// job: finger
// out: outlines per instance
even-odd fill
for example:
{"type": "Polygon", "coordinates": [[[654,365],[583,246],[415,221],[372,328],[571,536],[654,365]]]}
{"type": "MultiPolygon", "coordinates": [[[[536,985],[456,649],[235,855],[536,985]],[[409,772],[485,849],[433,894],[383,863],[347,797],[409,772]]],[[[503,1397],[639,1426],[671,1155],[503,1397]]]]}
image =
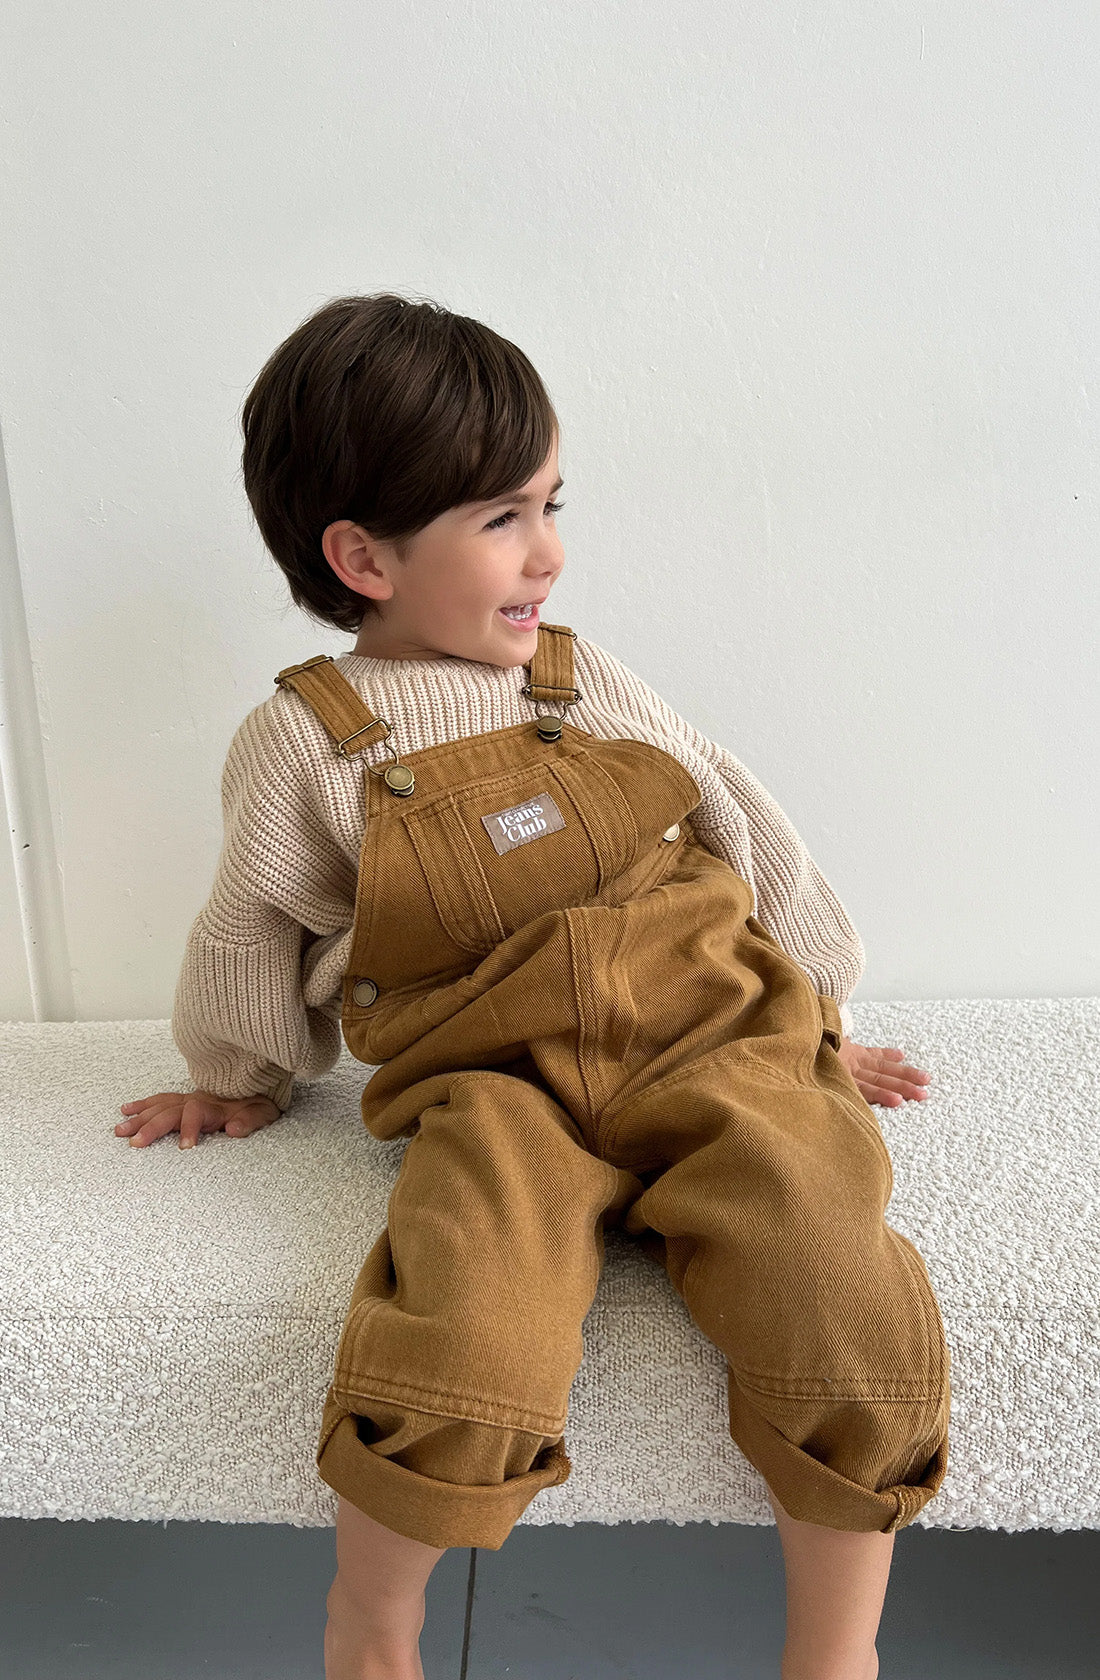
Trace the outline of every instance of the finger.
{"type": "Polygon", "coordinates": [[[175,1112],[165,1108],[161,1113],[144,1123],[138,1132],[129,1138],[130,1147],[146,1147],[159,1139],[176,1131],[178,1124],[175,1112]]]}
{"type": "Polygon", "coordinates": [[[920,1082],[916,1079],[880,1073],[875,1073],[870,1075],[865,1075],[870,1083],[883,1091],[896,1094],[904,1100],[913,1099],[926,1099],[929,1094],[927,1082],[920,1082]]]}
{"type": "Polygon", "coordinates": [[[868,1100],[893,1107],[899,1106],[906,1101],[912,1099],[926,1099],[928,1094],[926,1087],[908,1085],[900,1087],[877,1077],[857,1082],[868,1100]]]}
{"type": "MultiPolygon", "coordinates": [[[[127,1137],[132,1141],[137,1133],[147,1124],[165,1114],[170,1114],[174,1117],[177,1111],[176,1105],[166,1100],[157,1107],[158,1098],[150,1098],[140,1104],[140,1110],[115,1126],[116,1135],[127,1137]]],[[[154,1135],[163,1135],[160,1131],[154,1135]]]]}
{"type": "Polygon", "coordinates": [[[125,1136],[130,1136],[152,1117],[148,1112],[130,1117],[118,1123],[114,1128],[116,1135],[125,1136]]]}
{"type": "Polygon", "coordinates": [[[930,1080],[929,1074],[924,1070],[905,1064],[893,1072],[880,1074],[880,1078],[891,1087],[895,1086],[905,1094],[913,1093],[926,1096],[930,1080]]]}
{"type": "Polygon", "coordinates": [[[857,1082],[861,1092],[867,1102],[877,1104],[881,1106],[896,1107],[901,1105],[904,1099],[897,1093],[885,1091],[882,1087],[866,1082],[857,1082]]]}
{"type": "Polygon", "coordinates": [[[904,1052],[898,1048],[883,1047],[867,1049],[866,1054],[877,1058],[881,1071],[910,1076],[921,1076],[926,1079],[929,1077],[927,1071],[904,1062],[904,1052]],[[890,1058],[889,1064],[885,1064],[884,1058],[890,1058]],[[896,1066],[898,1062],[904,1063],[901,1067],[896,1066]]]}
{"type": "Polygon", "coordinates": [[[860,1059],[859,1068],[862,1075],[873,1082],[879,1082],[888,1089],[896,1090],[906,1097],[925,1094],[930,1077],[927,1071],[905,1062],[903,1052],[895,1049],[868,1049],[860,1059]]]}
{"type": "Polygon", "coordinates": [[[127,1128],[132,1129],[141,1125],[146,1117],[146,1111],[148,1104],[156,1100],[154,1097],[130,1102],[120,1106],[120,1112],[124,1116],[123,1120],[116,1124],[115,1131],[120,1132],[127,1128]]]}
{"type": "Polygon", "coordinates": [[[273,1117],[260,1115],[246,1118],[238,1117],[227,1122],[224,1128],[227,1134],[235,1136],[247,1136],[258,1130],[271,1124],[273,1117]]]}
{"type": "Polygon", "coordinates": [[[195,1146],[204,1130],[216,1128],[220,1123],[220,1117],[213,1116],[207,1103],[200,1099],[189,1097],[183,1101],[179,1128],[181,1149],[195,1146]]]}

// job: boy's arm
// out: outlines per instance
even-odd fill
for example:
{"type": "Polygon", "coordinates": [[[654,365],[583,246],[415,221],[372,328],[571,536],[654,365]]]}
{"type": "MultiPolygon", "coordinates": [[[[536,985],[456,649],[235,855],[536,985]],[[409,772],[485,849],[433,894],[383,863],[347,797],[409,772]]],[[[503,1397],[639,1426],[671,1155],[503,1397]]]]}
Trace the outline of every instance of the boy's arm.
{"type": "Polygon", "coordinates": [[[319,814],[302,767],[287,762],[285,734],[273,743],[268,712],[260,706],[242,723],[229,747],[222,777],[224,840],[210,896],[189,930],[174,999],[171,1030],[195,1086],[229,1098],[263,1094],[285,1112],[292,1100],[295,1078],[317,1078],[334,1065],[340,1053],[341,947],[348,942],[354,911],[355,874],[319,814]]]}
{"type": "Polygon", "coordinates": [[[285,1113],[292,1101],[296,1078],[315,1079],[334,1066],[340,1052],[340,998],[307,1007],[301,985],[302,936],[308,931],[287,921],[284,930],[269,941],[237,945],[209,936],[200,914],[189,933],[174,999],[171,1027],[173,1039],[187,1063],[193,1086],[224,1097],[267,1096],[285,1113]]]}
{"type": "Polygon", "coordinates": [[[716,838],[724,842],[718,855],[738,857],[736,866],[754,890],[759,921],[808,974],[816,989],[837,1001],[845,1037],[852,1037],[853,1023],[848,1001],[864,969],[866,959],[863,944],[840,899],[820,871],[790,819],[760,781],[730,751],[704,735],[669,706],[659,694],[614,656],[586,640],[582,647],[593,663],[586,674],[590,688],[597,678],[598,699],[679,742],[717,774],[732,805],[706,799],[691,820],[701,842],[713,851],[716,838]]]}

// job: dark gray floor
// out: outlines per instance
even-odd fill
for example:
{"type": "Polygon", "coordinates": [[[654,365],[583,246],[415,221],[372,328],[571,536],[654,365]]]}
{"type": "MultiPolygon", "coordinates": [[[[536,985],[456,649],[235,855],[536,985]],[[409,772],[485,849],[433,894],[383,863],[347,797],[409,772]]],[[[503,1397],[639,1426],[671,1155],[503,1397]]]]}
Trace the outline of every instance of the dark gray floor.
{"type": "MultiPolygon", "coordinates": [[[[584,1524],[571,1528],[517,1526],[499,1551],[450,1549],[431,1576],[421,1648],[428,1680],[778,1680],[785,1597],[779,1536],[774,1526],[584,1524]]],[[[335,1531],[254,1525],[0,1520],[0,1673],[8,1680],[323,1680],[324,1601],[335,1570],[335,1531]]],[[[909,1527],[896,1534],[893,1568],[878,1640],[883,1680],[1098,1680],[1100,1670],[1100,1531],[958,1533],[909,1527]]]]}

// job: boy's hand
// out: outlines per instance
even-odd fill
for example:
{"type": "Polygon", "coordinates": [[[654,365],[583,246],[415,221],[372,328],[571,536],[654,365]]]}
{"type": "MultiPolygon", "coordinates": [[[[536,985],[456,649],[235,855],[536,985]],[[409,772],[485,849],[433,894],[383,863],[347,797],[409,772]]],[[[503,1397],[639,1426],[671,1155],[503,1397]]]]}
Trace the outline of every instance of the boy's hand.
{"type": "Polygon", "coordinates": [[[928,1073],[905,1062],[903,1052],[897,1048],[879,1048],[863,1046],[844,1037],[838,1055],[868,1103],[896,1106],[909,1099],[924,1099],[927,1095],[928,1073]]]}
{"type": "Polygon", "coordinates": [[[150,1097],[121,1105],[121,1112],[128,1117],[114,1127],[115,1135],[128,1137],[131,1145],[143,1147],[170,1133],[180,1131],[180,1148],[187,1148],[197,1143],[201,1133],[225,1130],[227,1135],[242,1137],[271,1124],[282,1112],[272,1100],[258,1095],[239,1099],[222,1098],[211,1092],[199,1090],[190,1093],[162,1092],[150,1097]]]}

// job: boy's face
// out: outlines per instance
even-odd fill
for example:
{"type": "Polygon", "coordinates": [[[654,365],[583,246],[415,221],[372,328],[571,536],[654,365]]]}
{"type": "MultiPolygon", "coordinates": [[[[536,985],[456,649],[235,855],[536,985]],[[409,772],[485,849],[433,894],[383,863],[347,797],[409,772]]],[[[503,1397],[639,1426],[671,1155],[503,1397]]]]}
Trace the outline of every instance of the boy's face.
{"type": "Polygon", "coordinates": [[[554,498],[560,482],[556,443],[542,468],[517,493],[488,504],[465,504],[447,510],[415,536],[404,565],[389,545],[373,540],[363,527],[343,519],[327,526],[321,543],[327,560],[349,587],[379,603],[381,617],[371,614],[360,630],[354,653],[386,659],[426,660],[448,655],[504,667],[528,664],[537,647],[538,606],[525,623],[512,623],[501,611],[502,607],[543,602],[564,565],[564,551],[554,523],[554,498]]]}

